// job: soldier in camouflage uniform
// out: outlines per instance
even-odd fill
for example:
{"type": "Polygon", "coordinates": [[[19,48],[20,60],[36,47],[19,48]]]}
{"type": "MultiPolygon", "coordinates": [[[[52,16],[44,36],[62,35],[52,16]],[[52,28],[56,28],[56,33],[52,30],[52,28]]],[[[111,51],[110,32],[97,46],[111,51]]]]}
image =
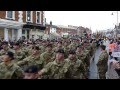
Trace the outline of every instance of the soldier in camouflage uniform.
{"type": "Polygon", "coordinates": [[[59,49],[56,53],[56,57],[54,61],[53,62],[49,62],[39,73],[40,76],[43,76],[40,78],[44,78],[43,79],[45,78],[50,79],[65,79],[65,76],[67,72],[69,67],[69,63],[64,59],[64,50],[63,49],[59,49]]]}
{"type": "Polygon", "coordinates": [[[46,44],[46,41],[42,41],[42,45],[39,46],[40,50],[41,48],[41,53],[44,53],[45,51],[46,46],[45,48],[46,44]]]}
{"type": "Polygon", "coordinates": [[[8,52],[4,55],[3,60],[3,61],[4,62],[0,63],[0,79],[18,79],[23,78],[23,72],[19,66],[18,67],[15,63],[14,64],[12,60],[14,59],[14,54],[12,52],[8,52]]]}
{"type": "Polygon", "coordinates": [[[50,62],[51,62],[54,55],[52,51],[52,44],[48,44],[47,46],[46,44],[46,51],[40,55],[40,61],[41,59],[44,63],[44,65],[42,66],[44,66],[50,62]]]}
{"type": "Polygon", "coordinates": [[[36,65],[37,66],[39,70],[43,68],[43,62],[44,61],[40,60],[40,52],[39,47],[35,46],[34,48],[33,46],[32,53],[29,57],[27,57],[21,61],[20,61],[16,64],[18,65],[23,69],[24,69],[29,66],[34,65],[36,65]]]}
{"type": "Polygon", "coordinates": [[[94,38],[91,44],[93,45],[91,45],[92,49],[92,53],[91,51],[92,55],[95,53],[96,47],[95,39],[94,38]]]}
{"type": "Polygon", "coordinates": [[[66,77],[66,78],[71,79],[84,79],[88,76],[86,76],[86,71],[84,65],[81,60],[79,60],[76,56],[76,54],[74,50],[70,50],[69,53],[69,55],[67,59],[66,59],[70,64],[66,77]]]}
{"type": "Polygon", "coordinates": [[[23,49],[26,54],[26,56],[30,56],[32,53],[32,48],[36,46],[36,43],[34,42],[30,43],[28,43],[29,47],[28,45],[25,49],[23,47],[22,51],[23,49]]]}
{"type": "Polygon", "coordinates": [[[82,46],[80,44],[78,47],[77,45],[76,51],[76,55],[78,59],[82,61],[86,69],[87,65],[87,60],[85,59],[86,57],[85,53],[82,49],[82,46]]]}
{"type": "Polygon", "coordinates": [[[91,54],[91,47],[88,41],[87,43],[85,40],[84,45],[84,51],[83,52],[85,53],[83,53],[85,57],[85,61],[88,68],[90,64],[90,59],[92,55],[91,54]]]}
{"type": "Polygon", "coordinates": [[[70,49],[75,49],[76,45],[75,41],[71,41],[70,45],[68,46],[70,51],[70,49]]]}
{"type": "Polygon", "coordinates": [[[2,44],[2,48],[3,48],[0,52],[0,56],[4,55],[5,53],[11,50],[8,46],[8,42],[5,42],[5,40],[2,44]]]}
{"type": "Polygon", "coordinates": [[[39,70],[37,66],[33,65],[32,66],[28,66],[24,71],[24,79],[38,79],[39,76],[38,73],[39,70]]]}
{"type": "Polygon", "coordinates": [[[26,56],[25,52],[20,48],[20,44],[18,43],[19,42],[15,43],[13,47],[14,47],[13,53],[14,53],[15,58],[15,62],[17,62],[23,60],[26,56]]]}
{"type": "Polygon", "coordinates": [[[59,49],[63,49],[62,42],[60,40],[57,44],[57,47],[53,48],[53,51],[56,53],[59,49]]]}
{"type": "Polygon", "coordinates": [[[106,79],[106,75],[105,77],[107,70],[107,66],[108,68],[107,64],[108,60],[108,54],[106,50],[105,51],[106,47],[107,46],[101,45],[101,48],[102,52],[99,57],[98,63],[97,64],[99,76],[100,79],[106,79]]]}
{"type": "Polygon", "coordinates": [[[65,52],[65,58],[64,56],[65,60],[68,56],[68,52],[69,48],[68,49],[68,44],[65,40],[63,48],[65,52]]]}

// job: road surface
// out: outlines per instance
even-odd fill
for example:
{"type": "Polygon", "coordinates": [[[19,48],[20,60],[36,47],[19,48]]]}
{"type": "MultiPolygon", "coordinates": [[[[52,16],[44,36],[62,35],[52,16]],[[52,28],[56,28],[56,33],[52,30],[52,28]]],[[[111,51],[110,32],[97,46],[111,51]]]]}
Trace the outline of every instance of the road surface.
{"type": "Polygon", "coordinates": [[[97,68],[96,64],[97,64],[99,57],[99,56],[101,52],[100,48],[98,48],[95,53],[95,55],[94,60],[91,61],[90,66],[89,72],[90,70],[89,75],[89,79],[98,79],[98,75],[97,68]]]}
{"type": "MultiPolygon", "coordinates": [[[[95,54],[94,60],[91,60],[89,72],[89,79],[99,79],[99,77],[96,64],[97,64],[99,57],[99,56],[101,52],[100,46],[96,51],[95,54]]],[[[103,43],[106,47],[107,53],[109,49],[108,50],[109,41],[105,41],[107,42],[103,42],[103,43]]]]}

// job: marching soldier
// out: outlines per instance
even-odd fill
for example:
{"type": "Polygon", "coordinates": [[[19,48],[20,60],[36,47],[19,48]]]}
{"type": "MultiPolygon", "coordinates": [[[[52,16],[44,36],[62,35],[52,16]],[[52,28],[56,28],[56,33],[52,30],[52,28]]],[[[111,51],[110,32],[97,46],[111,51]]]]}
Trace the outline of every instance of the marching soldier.
{"type": "Polygon", "coordinates": [[[40,60],[40,52],[39,47],[35,46],[34,48],[33,46],[32,53],[29,57],[27,57],[21,61],[20,60],[17,64],[24,69],[29,66],[34,65],[35,65],[39,68],[37,69],[42,69],[43,67],[43,62],[44,61],[40,60]]]}
{"type": "Polygon", "coordinates": [[[65,60],[68,56],[68,52],[69,48],[68,49],[68,44],[65,40],[63,48],[65,52],[65,60]]]}
{"type": "Polygon", "coordinates": [[[57,44],[57,47],[53,48],[54,53],[55,52],[59,50],[59,49],[63,49],[62,42],[59,41],[57,44]]]}
{"type": "Polygon", "coordinates": [[[82,50],[82,46],[78,45],[80,46],[77,46],[76,51],[76,55],[78,59],[82,61],[84,65],[86,70],[87,70],[87,64],[86,55],[84,51],[82,50]]]}
{"type": "Polygon", "coordinates": [[[76,56],[76,54],[74,50],[70,50],[69,53],[69,55],[67,59],[66,60],[70,62],[70,65],[67,73],[66,78],[73,79],[84,79],[88,76],[86,76],[86,71],[84,65],[81,60],[79,60],[76,56]]]}
{"type": "Polygon", "coordinates": [[[15,58],[15,62],[17,62],[24,59],[26,56],[25,51],[24,53],[20,47],[20,45],[17,41],[17,43],[15,43],[13,47],[14,47],[13,53],[14,53],[15,58]]]}
{"type": "Polygon", "coordinates": [[[38,71],[39,71],[38,67],[34,65],[30,66],[28,66],[24,71],[24,79],[38,79],[39,77],[38,71]]]}
{"type": "Polygon", "coordinates": [[[4,42],[6,41],[2,42],[2,48],[4,49],[0,50],[0,56],[4,55],[5,53],[11,50],[8,45],[8,42],[4,42]]]}
{"type": "Polygon", "coordinates": [[[42,41],[42,45],[40,46],[39,46],[41,50],[41,53],[44,53],[45,51],[46,46],[45,48],[46,44],[46,41],[42,41]]]}
{"type": "Polygon", "coordinates": [[[76,45],[75,41],[71,41],[70,45],[68,46],[70,51],[70,49],[75,49],[76,45]]]}
{"type": "Polygon", "coordinates": [[[0,63],[0,79],[19,79],[23,78],[23,72],[20,67],[13,62],[14,58],[14,54],[12,52],[8,52],[3,56],[3,60],[2,61],[4,62],[0,63]]]}
{"type": "Polygon", "coordinates": [[[105,51],[106,47],[107,46],[101,45],[101,48],[102,52],[99,57],[98,63],[97,64],[99,76],[100,79],[106,79],[106,76],[105,75],[107,71],[107,66],[108,58],[108,54],[106,50],[105,51]]]}
{"type": "Polygon", "coordinates": [[[30,42],[32,43],[28,43],[29,45],[25,50],[23,47],[22,51],[23,50],[27,52],[27,56],[30,56],[32,53],[32,47],[33,49],[36,45],[35,44],[37,43],[33,42],[30,42]]]}
{"type": "Polygon", "coordinates": [[[51,62],[54,55],[53,56],[52,48],[52,44],[48,44],[47,46],[46,44],[46,51],[40,55],[40,61],[41,59],[44,63],[44,66],[50,62],[51,62]]]}
{"type": "Polygon", "coordinates": [[[69,67],[69,63],[64,59],[64,50],[63,49],[59,49],[56,53],[56,56],[54,61],[53,62],[49,62],[40,72],[39,70],[39,76],[40,74],[41,78],[44,78],[47,79],[45,78],[50,79],[65,79],[65,76],[67,72],[69,67]]]}

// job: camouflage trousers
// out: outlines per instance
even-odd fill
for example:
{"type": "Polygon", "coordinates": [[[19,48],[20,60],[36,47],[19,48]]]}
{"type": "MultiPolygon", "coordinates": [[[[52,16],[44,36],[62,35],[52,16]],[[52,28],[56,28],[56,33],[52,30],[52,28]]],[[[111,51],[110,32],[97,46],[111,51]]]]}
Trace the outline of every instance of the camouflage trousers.
{"type": "Polygon", "coordinates": [[[99,79],[106,79],[106,71],[98,71],[99,73],[99,79]]]}

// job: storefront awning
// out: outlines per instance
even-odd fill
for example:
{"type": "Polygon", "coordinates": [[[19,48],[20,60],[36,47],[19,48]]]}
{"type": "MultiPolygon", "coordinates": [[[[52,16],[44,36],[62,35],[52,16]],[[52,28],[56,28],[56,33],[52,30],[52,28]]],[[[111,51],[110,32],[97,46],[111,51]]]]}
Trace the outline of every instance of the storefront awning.
{"type": "Polygon", "coordinates": [[[46,28],[46,27],[40,24],[26,23],[28,24],[23,25],[23,28],[28,28],[32,29],[37,28],[35,29],[45,30],[46,28]]]}
{"type": "Polygon", "coordinates": [[[24,23],[16,21],[8,20],[4,19],[0,19],[0,27],[5,28],[18,29],[22,29],[22,27],[24,24],[24,23]]]}

